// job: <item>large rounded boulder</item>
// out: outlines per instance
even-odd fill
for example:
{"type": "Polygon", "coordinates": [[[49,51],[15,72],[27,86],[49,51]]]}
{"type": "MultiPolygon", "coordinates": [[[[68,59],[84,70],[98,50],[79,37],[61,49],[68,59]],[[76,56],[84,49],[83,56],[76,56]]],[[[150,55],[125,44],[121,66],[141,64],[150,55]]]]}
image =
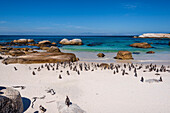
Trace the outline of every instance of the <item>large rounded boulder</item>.
{"type": "Polygon", "coordinates": [[[104,57],[106,55],[102,53],[98,53],[97,56],[100,57],[104,57]]]}
{"type": "Polygon", "coordinates": [[[59,48],[54,46],[52,46],[46,51],[49,52],[61,52],[59,48]]]}
{"type": "Polygon", "coordinates": [[[7,64],[12,64],[16,63],[25,64],[42,63],[49,63],[64,62],[73,62],[77,61],[76,55],[72,53],[68,53],[56,52],[39,52],[35,53],[32,53],[20,56],[13,58],[7,58],[2,61],[2,63],[7,64]]]}
{"type": "Polygon", "coordinates": [[[59,43],[65,45],[82,45],[83,44],[81,39],[74,39],[70,40],[66,39],[62,39],[59,43]]]}
{"type": "Polygon", "coordinates": [[[145,42],[141,43],[134,43],[130,45],[131,47],[142,48],[151,48],[153,47],[149,44],[145,42]]]}
{"type": "Polygon", "coordinates": [[[31,43],[35,41],[32,39],[20,39],[18,40],[14,40],[13,43],[31,43]]]}
{"type": "Polygon", "coordinates": [[[152,51],[149,51],[145,53],[149,54],[154,54],[156,52],[152,51]]]}
{"type": "Polygon", "coordinates": [[[8,87],[0,87],[0,112],[3,113],[22,113],[23,111],[23,104],[21,96],[19,92],[19,91],[16,90],[12,88],[8,87]]]}
{"type": "Polygon", "coordinates": [[[132,54],[131,52],[127,51],[120,51],[118,52],[116,57],[114,57],[115,59],[128,60],[133,59],[132,54]]]}
{"type": "Polygon", "coordinates": [[[39,42],[38,41],[38,46],[42,46],[51,45],[51,42],[48,40],[44,40],[39,42]]]}

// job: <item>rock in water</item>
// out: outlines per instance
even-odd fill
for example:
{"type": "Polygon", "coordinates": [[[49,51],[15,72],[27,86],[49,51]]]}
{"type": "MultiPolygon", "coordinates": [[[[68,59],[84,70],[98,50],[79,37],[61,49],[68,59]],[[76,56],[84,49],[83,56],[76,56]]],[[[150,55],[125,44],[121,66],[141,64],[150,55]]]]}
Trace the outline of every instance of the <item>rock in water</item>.
{"type": "Polygon", "coordinates": [[[102,53],[98,53],[97,56],[100,57],[104,57],[106,55],[102,53]]]}
{"type": "Polygon", "coordinates": [[[160,33],[146,33],[144,34],[139,36],[138,38],[170,38],[170,34],[160,33]]]}
{"type": "Polygon", "coordinates": [[[116,57],[113,58],[117,59],[126,60],[133,59],[132,54],[131,52],[127,51],[120,51],[118,52],[116,57]]]}
{"type": "Polygon", "coordinates": [[[83,44],[81,39],[74,39],[70,40],[66,39],[62,39],[59,43],[65,45],[82,45],[83,44]]]}
{"type": "Polygon", "coordinates": [[[3,113],[22,113],[23,111],[23,105],[20,93],[18,93],[20,92],[12,88],[8,87],[0,87],[0,112],[3,113]]]}
{"type": "Polygon", "coordinates": [[[141,43],[134,43],[130,45],[131,47],[142,48],[151,48],[153,47],[149,44],[145,42],[141,43]]]}
{"type": "Polygon", "coordinates": [[[156,52],[152,51],[149,51],[145,53],[149,54],[154,54],[156,52]]]}
{"type": "Polygon", "coordinates": [[[87,113],[85,111],[80,108],[77,104],[72,104],[68,107],[64,102],[57,102],[57,106],[58,110],[59,113],[87,113]]]}

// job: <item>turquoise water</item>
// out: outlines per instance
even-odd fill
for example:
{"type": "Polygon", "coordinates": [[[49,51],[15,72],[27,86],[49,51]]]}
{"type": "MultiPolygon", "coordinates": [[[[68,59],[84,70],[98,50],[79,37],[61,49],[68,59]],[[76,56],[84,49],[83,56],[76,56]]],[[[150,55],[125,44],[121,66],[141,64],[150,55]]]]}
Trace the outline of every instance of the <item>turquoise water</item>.
{"type": "Polygon", "coordinates": [[[0,43],[7,42],[9,42],[15,39],[19,39],[24,38],[29,39],[33,39],[37,42],[43,40],[50,40],[51,42],[55,42],[59,43],[60,40],[64,38],[71,39],[78,38],[82,39],[83,43],[84,44],[80,46],[66,45],[65,46],[58,44],[57,46],[64,50],[81,51],[100,52],[116,52],[120,50],[127,50],[133,52],[137,52],[135,51],[141,52],[152,51],[159,52],[170,53],[170,47],[168,44],[170,40],[170,39],[153,39],[155,38],[147,39],[135,38],[128,36],[90,36],[0,36],[0,43]],[[135,43],[140,43],[138,42],[143,42],[154,43],[152,44],[151,44],[153,48],[146,49],[138,48],[134,48],[129,46],[130,44],[135,43]]]}

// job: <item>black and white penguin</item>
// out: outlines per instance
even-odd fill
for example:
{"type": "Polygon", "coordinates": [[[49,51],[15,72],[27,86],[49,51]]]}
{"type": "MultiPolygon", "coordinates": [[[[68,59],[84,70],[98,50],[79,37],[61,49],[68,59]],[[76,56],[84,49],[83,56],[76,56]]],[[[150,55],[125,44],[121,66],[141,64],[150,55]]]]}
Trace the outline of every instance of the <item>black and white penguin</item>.
{"type": "Polygon", "coordinates": [[[42,113],[46,112],[47,110],[41,105],[40,104],[39,108],[42,113]]]}
{"type": "Polygon", "coordinates": [[[65,104],[69,107],[71,103],[69,98],[70,97],[66,96],[65,104]]]}
{"type": "Polygon", "coordinates": [[[144,78],[142,76],[140,81],[143,82],[144,82],[144,78]]]}

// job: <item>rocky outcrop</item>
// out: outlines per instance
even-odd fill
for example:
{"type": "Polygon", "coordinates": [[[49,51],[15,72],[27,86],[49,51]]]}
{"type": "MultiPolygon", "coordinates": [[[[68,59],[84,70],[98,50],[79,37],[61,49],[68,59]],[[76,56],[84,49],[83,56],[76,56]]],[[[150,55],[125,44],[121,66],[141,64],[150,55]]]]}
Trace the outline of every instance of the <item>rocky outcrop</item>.
{"type": "Polygon", "coordinates": [[[65,45],[82,45],[83,44],[81,39],[74,39],[70,40],[66,39],[62,39],[59,43],[65,45]]]}
{"type": "Polygon", "coordinates": [[[14,56],[18,56],[25,55],[25,52],[18,50],[10,50],[9,53],[9,55],[14,56]]]}
{"type": "Polygon", "coordinates": [[[115,59],[128,60],[133,59],[132,54],[131,52],[127,51],[120,51],[118,52],[116,57],[114,57],[115,59]]]}
{"type": "Polygon", "coordinates": [[[37,46],[42,46],[51,45],[51,42],[48,40],[44,40],[39,42],[38,42],[37,46]]]}
{"type": "Polygon", "coordinates": [[[46,51],[49,52],[61,52],[59,48],[54,46],[52,46],[46,51]]]}
{"type": "Polygon", "coordinates": [[[53,45],[56,45],[56,43],[54,42],[50,43],[53,45]]]}
{"type": "Polygon", "coordinates": [[[147,34],[140,35],[136,38],[170,38],[170,34],[160,33],[145,33],[147,34]]]}
{"type": "Polygon", "coordinates": [[[59,48],[55,46],[50,46],[52,47],[40,47],[41,50],[46,50],[48,52],[61,52],[59,48]]]}
{"type": "Polygon", "coordinates": [[[97,56],[100,57],[104,57],[106,55],[102,53],[98,53],[97,56]]]}
{"type": "Polygon", "coordinates": [[[154,54],[156,52],[152,51],[149,51],[145,53],[149,54],[154,54]]]}
{"type": "Polygon", "coordinates": [[[0,48],[0,52],[8,52],[14,48],[3,46],[0,48]]]}
{"type": "Polygon", "coordinates": [[[131,47],[142,48],[151,48],[153,47],[149,44],[145,42],[141,43],[135,43],[130,45],[131,47]]]}
{"type": "Polygon", "coordinates": [[[31,43],[35,41],[32,39],[20,39],[18,40],[14,40],[13,43],[31,43]]]}
{"type": "Polygon", "coordinates": [[[77,104],[72,104],[68,107],[65,103],[61,102],[57,102],[57,108],[59,113],[87,113],[85,111],[80,108],[77,104]]]}
{"type": "Polygon", "coordinates": [[[49,63],[64,62],[72,62],[76,61],[76,57],[75,54],[71,53],[54,52],[53,53],[45,52],[44,52],[41,52],[37,53],[31,53],[26,55],[15,57],[17,58],[8,58],[3,60],[2,63],[7,64],[17,63],[24,64],[40,63],[49,63]]]}
{"type": "Polygon", "coordinates": [[[1,87],[0,85],[0,112],[3,113],[22,113],[23,111],[23,105],[21,96],[19,92],[19,91],[16,90],[12,88],[6,87],[1,87]]]}

